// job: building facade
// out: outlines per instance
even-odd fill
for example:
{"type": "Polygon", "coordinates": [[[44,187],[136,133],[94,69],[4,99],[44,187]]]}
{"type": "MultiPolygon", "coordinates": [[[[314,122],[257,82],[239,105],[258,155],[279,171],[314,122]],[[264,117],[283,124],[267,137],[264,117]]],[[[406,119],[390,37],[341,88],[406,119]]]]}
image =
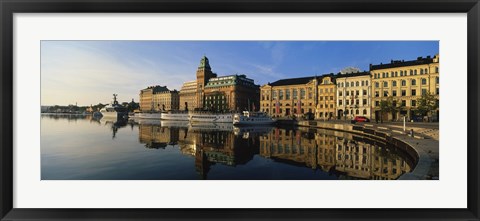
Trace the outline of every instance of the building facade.
{"type": "Polygon", "coordinates": [[[235,110],[233,111],[254,110],[259,108],[259,86],[254,84],[254,80],[247,78],[246,75],[230,75],[219,77],[211,78],[205,86],[204,94],[205,94],[204,108],[213,111],[221,111],[219,112],[235,110]]]}
{"type": "Polygon", "coordinates": [[[161,104],[159,103],[155,103],[154,100],[154,94],[158,94],[157,93],[169,91],[167,87],[165,86],[161,86],[155,85],[157,86],[151,86],[141,90],[140,93],[140,111],[145,112],[156,112],[160,110],[161,108],[161,104]]]}
{"type": "Polygon", "coordinates": [[[260,111],[264,112],[272,116],[280,117],[291,116],[299,117],[309,113],[313,115],[315,113],[315,109],[317,105],[317,101],[318,77],[306,77],[300,78],[284,79],[263,85],[260,89],[260,111]]]}
{"type": "Polygon", "coordinates": [[[153,94],[153,106],[155,107],[155,111],[162,111],[179,110],[179,94],[177,90],[165,90],[167,91],[162,91],[153,94]]]}
{"type": "Polygon", "coordinates": [[[315,119],[326,120],[335,119],[336,113],[336,83],[333,74],[328,76],[323,76],[318,83],[318,97],[317,106],[315,112],[315,119]]]}
{"type": "Polygon", "coordinates": [[[371,111],[371,94],[372,92],[370,72],[359,72],[357,73],[349,73],[340,75],[336,77],[337,90],[336,111],[338,119],[352,119],[356,116],[364,116],[372,120],[371,111]]]}
{"type": "Polygon", "coordinates": [[[182,110],[192,110],[199,107],[197,103],[197,98],[196,94],[197,90],[197,82],[195,79],[194,81],[190,81],[183,83],[182,87],[179,93],[179,109],[182,110]]]}
{"type": "MultiPolygon", "coordinates": [[[[372,80],[372,101],[373,119],[382,120],[399,120],[404,115],[408,121],[414,119],[417,115],[418,100],[425,94],[433,95],[438,104],[439,96],[439,54],[433,57],[427,56],[426,58],[418,57],[417,60],[405,61],[392,60],[389,64],[370,65],[370,72],[372,80]],[[390,111],[392,112],[383,111],[380,107],[381,102],[391,100],[398,111],[390,111]]],[[[439,112],[438,107],[432,117],[438,119],[439,112]]]]}
{"type": "Polygon", "coordinates": [[[252,110],[256,109],[260,106],[259,101],[260,94],[259,86],[254,84],[254,80],[246,77],[246,75],[233,75],[217,77],[217,73],[213,73],[207,57],[203,56],[197,69],[196,74],[196,80],[185,82],[180,91],[180,110],[205,110],[226,112],[227,111],[233,111],[252,110]]]}

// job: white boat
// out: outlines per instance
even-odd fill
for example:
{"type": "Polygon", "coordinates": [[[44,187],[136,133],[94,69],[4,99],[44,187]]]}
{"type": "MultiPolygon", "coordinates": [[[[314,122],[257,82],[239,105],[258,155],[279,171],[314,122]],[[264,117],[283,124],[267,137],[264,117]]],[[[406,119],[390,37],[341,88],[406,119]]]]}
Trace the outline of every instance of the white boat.
{"type": "Polygon", "coordinates": [[[120,105],[119,105],[117,100],[116,99],[117,94],[113,94],[114,98],[114,99],[113,103],[108,105],[104,107],[99,111],[102,115],[102,118],[109,118],[120,119],[124,119],[128,118],[128,112],[127,108],[120,105]]]}
{"type": "Polygon", "coordinates": [[[135,113],[134,117],[138,118],[147,119],[155,119],[160,120],[161,118],[161,113],[157,113],[153,112],[152,113],[142,112],[138,112],[140,113],[135,113]]]}
{"type": "Polygon", "coordinates": [[[276,122],[276,120],[269,117],[266,113],[260,112],[255,112],[243,111],[243,113],[241,114],[236,114],[234,115],[233,124],[236,125],[246,125],[265,124],[272,124],[276,122]]]}
{"type": "Polygon", "coordinates": [[[232,123],[233,121],[233,114],[231,113],[220,113],[202,112],[191,112],[189,118],[190,122],[201,122],[220,123],[232,123]]]}
{"type": "Polygon", "coordinates": [[[169,112],[165,112],[161,113],[161,117],[159,117],[163,120],[167,120],[182,121],[187,121],[189,120],[189,116],[188,112],[178,111],[179,112],[170,111],[169,112]]]}

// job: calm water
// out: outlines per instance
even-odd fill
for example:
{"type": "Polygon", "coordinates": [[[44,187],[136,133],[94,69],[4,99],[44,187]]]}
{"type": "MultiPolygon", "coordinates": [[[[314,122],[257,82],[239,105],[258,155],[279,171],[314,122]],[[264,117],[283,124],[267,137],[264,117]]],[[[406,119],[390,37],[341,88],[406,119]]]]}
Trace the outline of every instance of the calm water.
{"type": "Polygon", "coordinates": [[[41,175],[43,180],[181,180],[204,179],[229,180],[297,180],[366,179],[396,179],[403,174],[411,171],[414,164],[414,160],[395,148],[386,147],[383,143],[376,142],[351,134],[333,131],[301,128],[251,127],[238,128],[228,124],[213,124],[191,125],[180,122],[147,120],[141,121],[115,122],[103,119],[94,119],[90,116],[60,115],[41,115],[41,175]]]}

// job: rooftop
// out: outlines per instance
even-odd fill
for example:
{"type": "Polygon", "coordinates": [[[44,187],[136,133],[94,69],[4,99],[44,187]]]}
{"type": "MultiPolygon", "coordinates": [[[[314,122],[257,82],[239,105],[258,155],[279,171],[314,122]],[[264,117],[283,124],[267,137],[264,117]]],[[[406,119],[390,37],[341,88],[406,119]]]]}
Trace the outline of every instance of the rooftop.
{"type": "Polygon", "coordinates": [[[293,78],[287,79],[283,79],[276,81],[272,83],[269,83],[270,86],[275,86],[292,85],[306,84],[310,81],[318,77],[314,76],[308,76],[310,77],[293,78]]]}
{"type": "Polygon", "coordinates": [[[439,57],[435,56],[433,58],[430,56],[425,57],[427,58],[419,57],[415,60],[406,61],[402,60],[391,60],[391,62],[386,64],[383,64],[381,63],[377,65],[374,65],[370,64],[370,70],[386,69],[391,68],[399,67],[412,66],[426,64],[434,63],[438,61],[437,58],[439,57]]]}

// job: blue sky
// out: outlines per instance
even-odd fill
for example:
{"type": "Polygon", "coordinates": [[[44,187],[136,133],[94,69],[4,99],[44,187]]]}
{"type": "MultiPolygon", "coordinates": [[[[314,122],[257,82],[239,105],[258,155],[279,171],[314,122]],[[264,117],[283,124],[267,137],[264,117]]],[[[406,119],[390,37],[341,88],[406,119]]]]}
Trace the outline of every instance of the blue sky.
{"type": "Polygon", "coordinates": [[[66,105],[71,104],[86,105],[111,102],[113,92],[117,93],[120,101],[139,101],[139,91],[147,86],[156,85],[166,85],[170,89],[180,89],[183,82],[195,79],[196,70],[203,55],[208,57],[213,71],[220,76],[234,74],[245,74],[261,85],[281,79],[335,73],[346,67],[356,67],[362,70],[368,70],[370,64],[388,63],[392,60],[413,60],[420,56],[432,56],[439,53],[439,41],[433,41],[41,41],[41,105],[66,105]]]}

